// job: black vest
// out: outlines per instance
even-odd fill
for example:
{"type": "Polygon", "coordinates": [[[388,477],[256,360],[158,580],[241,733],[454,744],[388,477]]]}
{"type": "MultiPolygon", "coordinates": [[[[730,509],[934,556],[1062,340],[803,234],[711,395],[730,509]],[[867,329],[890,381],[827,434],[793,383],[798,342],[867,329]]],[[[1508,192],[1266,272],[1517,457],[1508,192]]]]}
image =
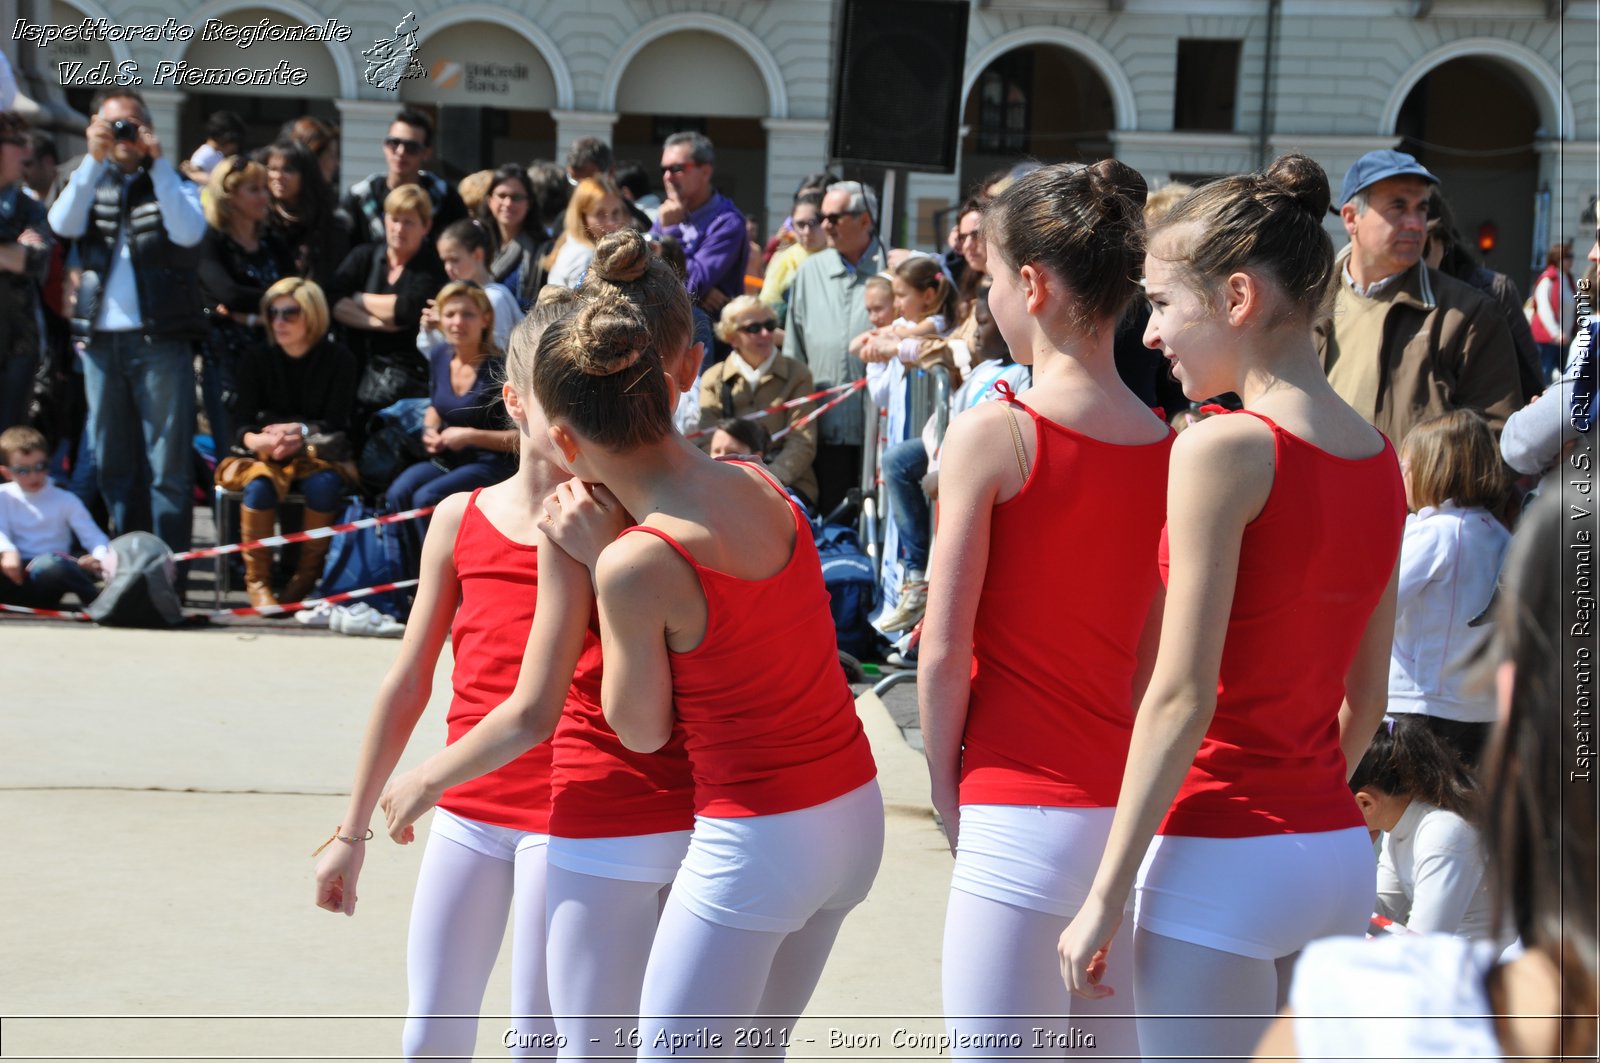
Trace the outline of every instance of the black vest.
{"type": "Polygon", "coordinates": [[[85,234],[76,241],[83,273],[71,323],[76,336],[87,336],[95,327],[119,232],[123,232],[129,244],[139,304],[141,334],[159,338],[201,339],[208,331],[198,280],[201,247],[181,247],[168,238],[148,170],[141,170],[123,192],[123,172],[113,165],[100,177],[85,234]]]}

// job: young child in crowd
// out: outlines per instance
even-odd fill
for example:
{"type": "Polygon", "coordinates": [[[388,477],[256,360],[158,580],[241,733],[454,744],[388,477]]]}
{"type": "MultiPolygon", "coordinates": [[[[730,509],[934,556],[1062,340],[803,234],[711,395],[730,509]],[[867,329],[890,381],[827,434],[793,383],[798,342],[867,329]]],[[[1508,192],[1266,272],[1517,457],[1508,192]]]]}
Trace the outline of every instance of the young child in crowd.
{"type": "Polygon", "coordinates": [[[738,457],[763,461],[771,445],[771,439],[765,428],[757,421],[738,418],[728,418],[718,423],[713,432],[709,446],[709,456],[718,459],[738,457]]]}
{"type": "Polygon", "coordinates": [[[1382,832],[1382,845],[1377,872],[1377,914],[1393,919],[1416,933],[1442,932],[1477,939],[1491,939],[1495,920],[1476,821],[1478,796],[1474,780],[1453,750],[1440,741],[1417,714],[1386,718],[1350,779],[1350,787],[1370,832],[1382,832]]]}
{"type": "Polygon", "coordinates": [[[110,555],[107,537],[76,496],[50,482],[48,474],[48,446],[44,435],[29,426],[15,426],[0,433],[0,458],[11,481],[0,487],[0,602],[52,609],[68,591],[86,605],[98,595],[96,581],[110,555]],[[88,553],[75,557],[71,552],[74,538],[88,553]]]}
{"type": "Polygon", "coordinates": [[[1419,423],[1406,435],[1400,453],[1410,515],[1407,519],[1400,561],[1397,611],[1390,665],[1387,711],[1392,715],[1420,714],[1430,729],[1474,767],[1479,761],[1495,715],[1492,690],[1481,688],[1471,680],[1471,666],[1490,628],[1469,626],[1490,601],[1511,536],[1492,514],[1504,495],[1505,485],[1500,456],[1486,421],[1472,410],[1457,410],[1419,423]]]}
{"type": "MultiPolygon", "coordinates": [[[[447,227],[436,243],[437,252],[449,280],[472,282],[484,290],[494,311],[494,339],[497,350],[503,354],[507,347],[510,331],[524,317],[512,292],[504,285],[493,280],[487,266],[491,245],[489,232],[474,220],[460,220],[447,227]]],[[[425,354],[446,340],[439,326],[439,312],[435,301],[430,300],[422,315],[416,347],[425,354]]]]}

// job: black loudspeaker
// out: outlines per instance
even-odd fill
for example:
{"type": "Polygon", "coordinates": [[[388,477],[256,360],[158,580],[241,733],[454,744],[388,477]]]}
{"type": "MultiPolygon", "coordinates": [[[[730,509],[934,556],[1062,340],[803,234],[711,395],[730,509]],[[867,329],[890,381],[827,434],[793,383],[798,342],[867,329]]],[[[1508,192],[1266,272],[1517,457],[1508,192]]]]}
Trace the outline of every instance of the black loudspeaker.
{"type": "Polygon", "coordinates": [[[954,172],[957,160],[962,86],[969,15],[968,0],[844,0],[835,73],[830,151],[835,160],[947,173],[954,172]]]}

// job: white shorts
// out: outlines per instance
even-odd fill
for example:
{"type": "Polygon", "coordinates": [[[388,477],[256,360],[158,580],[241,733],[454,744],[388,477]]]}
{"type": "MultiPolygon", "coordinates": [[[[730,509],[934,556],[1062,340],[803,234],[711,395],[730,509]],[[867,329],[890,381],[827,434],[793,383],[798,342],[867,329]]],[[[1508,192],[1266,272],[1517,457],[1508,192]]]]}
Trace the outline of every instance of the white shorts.
{"type": "Polygon", "coordinates": [[[951,887],[976,896],[1040,912],[1071,918],[1084,902],[1102,856],[1114,814],[1115,808],[973,804],[960,807],[958,847],[951,887]]]}
{"type": "Polygon", "coordinates": [[[527,849],[547,844],[549,835],[484,823],[454,814],[443,808],[436,808],[430,828],[431,832],[491,858],[514,862],[517,854],[527,849]]]}
{"type": "Polygon", "coordinates": [[[1296,953],[1312,940],[1327,936],[1363,934],[1376,903],[1376,872],[1371,841],[1365,829],[1354,827],[1336,831],[1234,838],[1156,836],[1146,855],[1137,879],[1136,925],[1142,929],[1185,942],[1256,959],[1273,960],[1296,953]]]}
{"type": "Polygon", "coordinates": [[[848,793],[820,805],[785,813],[750,817],[720,818],[697,816],[688,851],[673,887],[673,896],[689,910],[711,923],[742,929],[785,933],[798,930],[819,910],[848,909],[861,902],[870,890],[883,854],[884,817],[881,793],[875,779],[848,793]]]}
{"type": "Polygon", "coordinates": [[[591,838],[574,838],[552,835],[549,841],[548,861],[550,865],[568,871],[601,878],[668,885],[674,880],[688,848],[691,832],[683,830],[634,836],[591,838]]]}

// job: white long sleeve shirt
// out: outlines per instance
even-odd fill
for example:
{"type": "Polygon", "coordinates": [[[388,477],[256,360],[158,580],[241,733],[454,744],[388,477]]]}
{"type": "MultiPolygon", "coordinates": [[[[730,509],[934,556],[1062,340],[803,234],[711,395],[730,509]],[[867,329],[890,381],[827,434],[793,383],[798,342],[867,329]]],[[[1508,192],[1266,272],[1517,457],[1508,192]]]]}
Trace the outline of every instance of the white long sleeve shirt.
{"type": "Polygon", "coordinates": [[[1483,508],[1461,508],[1448,501],[1438,507],[1425,507],[1407,518],[1401,550],[1397,607],[1389,682],[1389,713],[1420,713],[1463,722],[1492,722],[1496,716],[1492,690],[1479,690],[1469,669],[1479,643],[1491,629],[1467,626],[1489,603],[1510,537],[1509,532],[1483,508]]]}
{"type": "MultiPolygon", "coordinates": [[[[153,188],[167,236],[180,247],[194,247],[204,238],[207,226],[201,206],[199,189],[181,177],[163,156],[148,166],[153,188]]],[[[131,251],[125,232],[119,229],[94,328],[98,331],[132,331],[141,327],[142,321],[131,251]]],[[[79,239],[87,230],[98,183],[107,168],[114,165],[109,159],[97,162],[86,154],[47,215],[52,230],[62,238],[79,239]]],[[[138,173],[123,173],[123,195],[138,173]]]]}
{"type": "Polygon", "coordinates": [[[1377,871],[1377,913],[1394,919],[1416,933],[1444,932],[1476,940],[1490,940],[1494,911],[1485,874],[1485,860],[1478,832],[1460,816],[1414,798],[1392,831],[1384,835],[1377,871]]]}
{"type": "Polygon", "coordinates": [[[70,554],[74,535],[84,549],[98,559],[104,560],[110,553],[107,537],[75,495],[53,484],[31,493],[24,491],[18,482],[0,484],[0,553],[16,551],[25,562],[39,556],[54,553],[70,554]]]}

